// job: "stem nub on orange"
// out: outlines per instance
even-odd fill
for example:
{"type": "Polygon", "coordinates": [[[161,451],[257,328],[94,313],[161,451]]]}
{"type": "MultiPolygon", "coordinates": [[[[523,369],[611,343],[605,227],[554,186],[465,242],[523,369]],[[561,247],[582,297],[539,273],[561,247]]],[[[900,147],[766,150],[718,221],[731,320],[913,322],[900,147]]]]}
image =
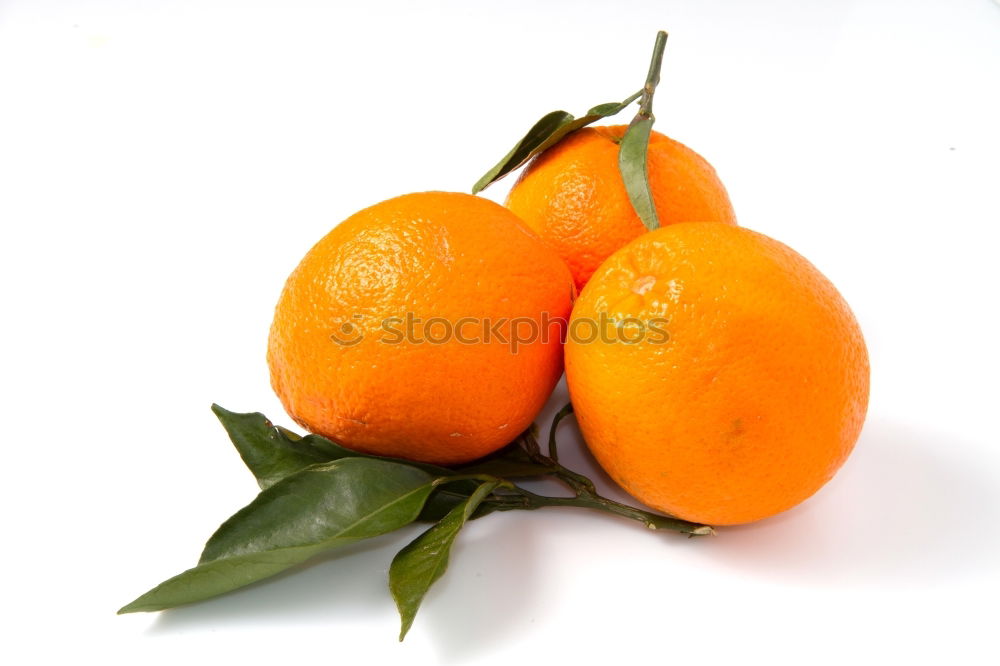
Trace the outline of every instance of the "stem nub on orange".
{"type": "MultiPolygon", "coordinates": [[[[628,198],[618,165],[618,148],[627,126],[589,127],[576,131],[534,159],[523,172],[509,194],[506,205],[527,223],[570,267],[578,288],[582,288],[598,266],[614,252],[647,231],[628,198]]],[[[653,130],[650,136],[647,157],[648,179],[661,227],[680,222],[717,222],[736,224],[736,218],[725,188],[711,165],[695,151],[653,130]]]]}
{"type": "Polygon", "coordinates": [[[364,452],[436,463],[459,463],[481,457],[503,446],[528,427],[547,399],[562,372],[562,334],[574,293],[572,278],[564,263],[507,209],[488,200],[460,193],[426,192],[390,199],[351,216],[316,244],[290,276],[277,305],[269,340],[268,359],[273,387],[291,417],[307,429],[364,452]]]}
{"type": "Polygon", "coordinates": [[[731,225],[692,223],[668,226],[641,236],[610,257],[592,277],[574,307],[566,349],[566,368],[569,391],[584,439],[599,462],[614,480],[644,504],[687,520],[722,525],[753,521],[781,512],[808,498],[832,477],[851,451],[862,427],[869,394],[869,362],[859,325],[837,290],[812,264],[786,246],[759,233],[731,225]],[[604,338],[587,343],[580,339],[588,327],[578,322],[600,321],[602,313],[610,320],[604,338]]]}

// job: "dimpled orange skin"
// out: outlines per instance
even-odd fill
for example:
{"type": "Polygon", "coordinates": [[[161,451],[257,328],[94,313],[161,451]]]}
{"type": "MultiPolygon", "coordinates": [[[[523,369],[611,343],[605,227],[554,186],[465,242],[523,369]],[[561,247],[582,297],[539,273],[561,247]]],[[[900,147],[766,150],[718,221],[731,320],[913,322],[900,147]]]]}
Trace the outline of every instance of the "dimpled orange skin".
{"type": "MultiPolygon", "coordinates": [[[[440,344],[407,342],[388,344],[402,336],[383,329],[382,320],[411,312],[418,318],[440,317],[454,324],[461,318],[529,318],[538,322],[544,311],[566,322],[573,297],[573,280],[563,262],[508,210],[490,200],[459,193],[425,192],[390,199],[353,215],[316,243],[289,278],[277,306],[269,340],[268,356],[272,385],[291,417],[303,427],[364,452],[443,464],[471,461],[504,446],[530,425],[562,373],[562,327],[554,326],[548,339],[524,343],[513,354],[509,345],[493,335],[489,343],[465,344],[454,337],[440,344]],[[331,335],[349,343],[363,334],[354,345],[336,344],[331,335]]],[[[440,322],[424,330],[414,327],[415,335],[443,338],[447,326],[440,322]]],[[[461,326],[464,340],[474,339],[479,330],[474,323],[461,326]]],[[[395,323],[389,327],[404,333],[405,324],[395,323]]],[[[497,330],[510,334],[510,325],[497,330]]]]}
{"type": "Polygon", "coordinates": [[[613,255],[591,279],[574,306],[566,349],[566,372],[570,394],[584,439],[601,465],[618,484],[646,505],[691,521],[720,525],[746,523],[773,515],[804,501],[829,480],[851,452],[863,424],[869,393],[869,362],[861,331],[849,308],[832,284],[810,263],[788,247],[761,234],[735,226],[691,222],[659,229],[639,238],[613,255]],[[652,334],[636,345],[574,342],[575,320],[600,317],[602,312],[616,319],[666,317],[667,342],[652,334]]]}
{"type": "MultiPolygon", "coordinates": [[[[573,133],[530,163],[509,193],[506,204],[564,259],[572,272],[580,290],[600,264],[614,252],[647,231],[629,201],[618,167],[619,143],[627,126],[585,128],[573,133]]],[[[661,227],[676,223],[696,221],[735,224],[736,218],[726,190],[712,166],[701,156],[682,144],[654,131],[650,137],[647,159],[649,181],[661,227]]]]}

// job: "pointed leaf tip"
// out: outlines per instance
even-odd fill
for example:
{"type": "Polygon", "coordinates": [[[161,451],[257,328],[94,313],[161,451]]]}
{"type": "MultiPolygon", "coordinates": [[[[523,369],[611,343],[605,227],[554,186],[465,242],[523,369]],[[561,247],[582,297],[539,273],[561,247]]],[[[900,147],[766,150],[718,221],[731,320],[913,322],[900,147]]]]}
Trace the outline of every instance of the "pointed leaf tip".
{"type": "Polygon", "coordinates": [[[119,613],[162,610],[215,597],[274,575],[327,550],[392,531],[412,522],[419,514],[434,485],[436,477],[411,466],[367,458],[350,458],[312,466],[281,480],[259,494],[255,500],[224,523],[209,540],[198,565],[167,580],[120,609],[119,613]]]}
{"type": "Polygon", "coordinates": [[[392,561],[389,572],[389,587],[398,609],[401,621],[399,641],[403,641],[412,625],[420,605],[429,588],[443,575],[447,567],[451,548],[460,530],[483,500],[488,495],[498,486],[500,480],[484,482],[464,501],[456,506],[442,519],[401,550],[392,561]]]}
{"type": "Polygon", "coordinates": [[[477,194],[494,182],[501,179],[527,162],[533,157],[553,146],[570,133],[605,117],[609,117],[618,113],[641,96],[642,91],[638,91],[621,102],[611,102],[593,106],[584,116],[577,118],[563,110],[550,112],[537,121],[504,157],[478,180],[472,187],[472,193],[477,194]]]}
{"type": "Polygon", "coordinates": [[[318,436],[310,435],[302,437],[276,426],[261,413],[238,413],[227,410],[218,405],[213,405],[212,409],[227,433],[244,462],[256,478],[261,489],[265,489],[282,479],[311,465],[356,455],[357,454],[318,436]]]}

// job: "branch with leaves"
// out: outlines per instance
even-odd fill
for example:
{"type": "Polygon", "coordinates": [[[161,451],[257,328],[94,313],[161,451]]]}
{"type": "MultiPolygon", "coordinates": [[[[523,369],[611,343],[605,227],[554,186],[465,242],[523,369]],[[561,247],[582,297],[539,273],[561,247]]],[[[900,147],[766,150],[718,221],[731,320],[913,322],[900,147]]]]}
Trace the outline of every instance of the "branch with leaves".
{"type": "Polygon", "coordinates": [[[254,500],[223,523],[209,539],[196,566],[170,578],[120,609],[119,613],[162,610],[215,597],[269,577],[337,547],[394,531],[419,520],[433,525],[400,551],[390,565],[389,586],[402,618],[401,640],[408,630],[428,589],[446,570],[452,544],[466,522],[497,511],[534,510],[546,507],[575,507],[596,510],[635,520],[652,529],[674,531],[694,536],[713,534],[713,528],[625,505],[599,495],[591,481],[558,463],[554,434],[559,422],[572,412],[570,405],[559,412],[552,423],[548,456],[540,450],[534,425],[501,451],[475,463],[452,468],[361,454],[315,434],[301,436],[273,424],[261,413],[233,413],[214,404],[213,409],[262,490],[254,500]],[[515,479],[540,477],[558,478],[576,494],[572,497],[551,497],[533,493],[515,484],[515,479]]]}
{"type": "Polygon", "coordinates": [[[597,105],[580,118],[561,110],[547,114],[537,121],[506,155],[474,184],[471,193],[476,194],[525,164],[534,157],[555,145],[572,132],[605,118],[617,114],[639,99],[639,110],[619,143],[619,168],[630,202],[646,228],[651,231],[660,226],[648,179],[647,155],[649,139],[655,119],[652,110],[654,93],[659,82],[663,56],[668,35],[665,31],[658,31],[644,87],[619,103],[614,102],[597,105]]]}

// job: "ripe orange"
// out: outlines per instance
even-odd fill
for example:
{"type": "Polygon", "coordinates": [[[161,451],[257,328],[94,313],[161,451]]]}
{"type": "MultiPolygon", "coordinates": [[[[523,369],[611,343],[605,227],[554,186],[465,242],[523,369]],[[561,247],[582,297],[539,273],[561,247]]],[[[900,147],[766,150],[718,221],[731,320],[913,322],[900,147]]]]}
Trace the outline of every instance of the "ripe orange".
{"type": "Polygon", "coordinates": [[[333,229],[309,251],[287,282],[276,308],[267,351],[272,385],[291,417],[304,427],[360,451],[436,463],[458,463],[481,457],[505,445],[530,425],[562,373],[562,332],[575,291],[565,264],[507,209],[486,199],[458,193],[428,192],[401,196],[360,211],[333,229]],[[532,325],[540,332],[530,340],[532,325]],[[523,341],[514,350],[514,336],[523,341]]]}
{"type": "MultiPolygon", "coordinates": [[[[618,167],[619,143],[627,127],[622,125],[580,129],[534,159],[523,172],[509,194],[506,205],[521,218],[562,257],[572,271],[577,286],[580,290],[600,264],[614,252],[646,230],[629,201],[618,167]]],[[[690,221],[737,223],[726,191],[712,166],[698,153],[654,130],[650,136],[647,159],[649,182],[661,226],[690,221]]]]}
{"type": "Polygon", "coordinates": [[[866,348],[857,322],[835,287],[810,263],[788,247],[761,234],[740,227],[690,222],[666,227],[641,236],[613,255],[592,277],[574,307],[566,349],[567,384],[584,439],[601,465],[618,484],[646,505],[685,519],[717,525],[745,523],[776,514],[805,500],[831,478],[853,448],[865,417],[869,388],[869,366],[866,348]],[[610,318],[607,335],[617,334],[619,342],[573,340],[587,335],[586,320],[598,321],[603,313],[610,318]]]}

